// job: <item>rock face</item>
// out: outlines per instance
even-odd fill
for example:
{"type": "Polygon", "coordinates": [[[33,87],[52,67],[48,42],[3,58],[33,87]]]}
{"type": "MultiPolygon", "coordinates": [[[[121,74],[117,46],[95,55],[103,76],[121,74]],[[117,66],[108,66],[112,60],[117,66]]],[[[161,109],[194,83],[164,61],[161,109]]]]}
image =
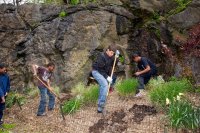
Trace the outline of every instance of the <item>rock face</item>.
{"type": "MultiPolygon", "coordinates": [[[[137,25],[144,24],[143,18],[136,11],[141,10],[147,12],[147,15],[155,11],[167,11],[169,6],[162,9],[163,5],[169,5],[169,3],[165,1],[155,0],[120,0],[113,1],[107,1],[107,5],[98,6],[94,4],[90,4],[85,6],[75,6],[71,7],[65,6],[46,5],[26,4],[20,5],[17,9],[12,5],[0,4],[0,61],[9,64],[9,72],[12,81],[13,89],[22,89],[32,84],[33,78],[31,70],[31,65],[34,64],[42,65],[52,61],[56,64],[56,68],[53,82],[64,90],[67,90],[71,88],[78,82],[86,82],[89,73],[91,69],[92,60],[99,51],[103,51],[109,44],[117,43],[122,54],[126,59],[124,68],[127,77],[131,76],[131,70],[134,70],[130,56],[133,51],[141,51],[143,55],[147,56],[157,64],[160,74],[173,75],[174,69],[173,63],[176,61],[170,59],[176,55],[178,51],[173,49],[172,50],[172,54],[168,56],[162,53],[162,46],[160,42],[160,39],[164,41],[168,46],[173,48],[179,46],[174,43],[173,29],[166,23],[162,22],[161,24],[153,23],[148,27],[140,27],[137,25]],[[59,16],[60,12],[65,12],[65,16],[59,16]],[[170,67],[165,64],[172,64],[170,67]],[[154,28],[154,32],[149,27],[154,28]],[[156,32],[160,30],[160,33],[156,32]]],[[[180,28],[188,28],[200,21],[199,18],[198,12],[192,13],[199,9],[198,1],[191,4],[186,10],[169,18],[170,24],[180,28]],[[185,15],[189,13],[195,15],[191,17],[191,21],[185,21],[185,15]]],[[[196,69],[200,65],[191,65],[191,69],[196,69]]],[[[194,71],[193,75],[198,75],[198,72],[194,71]]],[[[199,81],[199,77],[197,76],[196,80],[199,81]]]]}
{"type": "Polygon", "coordinates": [[[0,12],[1,18],[0,23],[1,34],[0,32],[1,48],[1,61],[8,63],[10,67],[10,72],[12,79],[12,83],[16,85],[19,88],[24,87],[32,81],[31,68],[31,64],[35,63],[41,65],[45,64],[51,61],[56,63],[55,79],[55,83],[64,89],[70,89],[76,82],[85,81],[91,69],[91,64],[92,60],[90,59],[97,48],[101,51],[110,44],[117,42],[122,47],[126,48],[127,32],[122,29],[119,31],[116,30],[121,26],[116,26],[116,20],[123,25],[124,22],[129,23],[127,17],[133,17],[133,15],[123,14],[117,15],[124,12],[118,12],[121,11],[129,12],[122,8],[103,7],[105,8],[93,10],[85,9],[81,7],[66,9],[66,13],[72,13],[62,18],[58,16],[61,11],[61,7],[53,6],[48,7],[31,4],[25,4],[20,6],[17,12],[14,6],[2,5],[5,8],[0,12]],[[116,19],[120,16],[120,20],[116,19]],[[121,36],[118,35],[118,31],[119,33],[121,36]]]}
{"type": "Polygon", "coordinates": [[[200,21],[200,1],[198,0],[193,0],[193,2],[189,5],[187,9],[182,12],[172,16],[168,19],[171,24],[179,28],[185,29],[189,28],[194,25],[199,23],[200,21]]]}

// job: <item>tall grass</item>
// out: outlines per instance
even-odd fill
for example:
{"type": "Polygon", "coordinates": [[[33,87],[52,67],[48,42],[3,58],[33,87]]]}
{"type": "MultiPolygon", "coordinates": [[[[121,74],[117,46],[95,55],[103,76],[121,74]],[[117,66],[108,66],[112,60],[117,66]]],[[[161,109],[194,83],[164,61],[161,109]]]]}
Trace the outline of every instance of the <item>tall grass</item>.
{"type": "Polygon", "coordinates": [[[152,102],[160,107],[165,107],[166,105],[166,101],[167,97],[170,101],[173,101],[173,98],[177,96],[179,93],[183,93],[186,92],[186,91],[191,89],[191,85],[189,81],[185,79],[180,79],[182,80],[177,80],[171,81],[156,85],[152,90],[151,89],[149,93],[150,99],[152,102]]]}
{"type": "Polygon", "coordinates": [[[80,83],[76,85],[71,91],[74,96],[75,97],[70,100],[64,103],[63,108],[63,112],[67,114],[75,113],[75,112],[81,108],[81,107],[86,106],[92,105],[96,103],[98,98],[99,90],[97,85],[92,85],[87,87],[82,83],[80,83]]]}
{"type": "Polygon", "coordinates": [[[138,84],[138,83],[137,79],[133,78],[132,79],[128,79],[120,81],[116,84],[116,89],[119,95],[122,96],[128,96],[132,95],[136,92],[136,88],[138,84]]]}
{"type": "Polygon", "coordinates": [[[169,119],[170,125],[174,128],[178,129],[180,128],[194,130],[200,128],[200,108],[197,108],[193,107],[191,103],[185,100],[182,101],[178,100],[180,101],[171,102],[173,103],[169,105],[169,112],[168,110],[167,115],[169,119]]]}

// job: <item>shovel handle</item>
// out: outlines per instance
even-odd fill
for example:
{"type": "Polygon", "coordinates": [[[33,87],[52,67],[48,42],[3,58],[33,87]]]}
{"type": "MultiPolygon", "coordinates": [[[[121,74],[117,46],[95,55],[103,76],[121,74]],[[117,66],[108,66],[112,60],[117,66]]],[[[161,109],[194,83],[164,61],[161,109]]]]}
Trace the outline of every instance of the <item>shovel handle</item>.
{"type": "Polygon", "coordinates": [[[61,100],[57,95],[57,94],[50,89],[48,85],[45,84],[47,83],[44,83],[38,76],[34,76],[48,89],[55,97],[57,97],[60,102],[61,100]]]}

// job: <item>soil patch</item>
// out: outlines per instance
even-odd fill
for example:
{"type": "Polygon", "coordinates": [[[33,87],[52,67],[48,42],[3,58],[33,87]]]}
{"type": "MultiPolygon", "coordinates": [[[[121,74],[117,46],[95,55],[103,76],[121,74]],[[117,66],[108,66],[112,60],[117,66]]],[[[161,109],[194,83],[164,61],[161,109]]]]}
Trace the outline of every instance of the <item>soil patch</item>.
{"type": "Polygon", "coordinates": [[[135,123],[136,122],[138,124],[142,123],[140,122],[146,117],[144,116],[151,115],[156,115],[157,111],[156,111],[155,107],[144,105],[140,105],[134,104],[132,108],[129,109],[129,112],[132,112],[134,115],[133,119],[135,123]]]}
{"type": "Polygon", "coordinates": [[[115,111],[114,114],[113,112],[109,118],[103,119],[98,120],[98,122],[94,124],[94,125],[89,128],[89,132],[92,133],[102,133],[103,131],[110,132],[120,133],[124,131],[128,128],[127,123],[122,119],[126,116],[126,112],[125,114],[124,110],[119,110],[121,111],[115,111]]]}

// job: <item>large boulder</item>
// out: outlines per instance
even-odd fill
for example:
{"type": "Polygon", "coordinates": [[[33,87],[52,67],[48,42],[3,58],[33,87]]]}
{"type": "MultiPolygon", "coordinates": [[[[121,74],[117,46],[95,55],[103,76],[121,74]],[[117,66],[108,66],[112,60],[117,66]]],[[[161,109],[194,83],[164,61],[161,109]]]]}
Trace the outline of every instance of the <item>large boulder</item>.
{"type": "Polygon", "coordinates": [[[168,18],[169,22],[174,26],[178,28],[185,29],[187,29],[200,22],[200,1],[198,0],[193,0],[193,2],[183,11],[168,18]]]}

